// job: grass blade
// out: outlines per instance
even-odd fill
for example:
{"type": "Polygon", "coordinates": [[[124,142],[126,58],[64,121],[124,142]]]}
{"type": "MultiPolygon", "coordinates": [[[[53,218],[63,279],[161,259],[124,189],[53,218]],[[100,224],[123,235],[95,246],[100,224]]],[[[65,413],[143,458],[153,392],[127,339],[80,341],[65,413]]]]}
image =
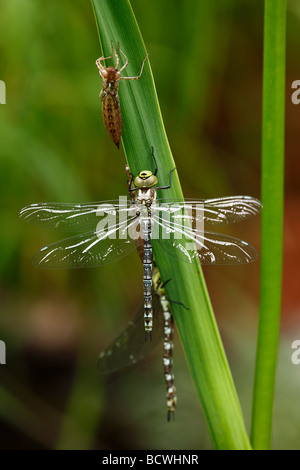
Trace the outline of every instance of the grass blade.
{"type": "MultiPolygon", "coordinates": [[[[218,449],[249,449],[250,445],[244,424],[240,406],[216,323],[200,265],[196,262],[191,265],[179,262],[175,259],[171,260],[160,246],[154,243],[153,250],[163,280],[172,278],[166,287],[169,298],[182,302],[190,309],[188,313],[179,306],[174,304],[173,311],[194,383],[205,414],[214,447],[218,449]]],[[[147,60],[142,78],[138,81],[123,81],[120,85],[120,99],[123,118],[123,145],[131,172],[135,175],[143,169],[153,169],[150,147],[154,146],[159,168],[158,174],[160,185],[168,184],[170,171],[175,165],[165,131],[149,62],[147,60]]],[[[129,65],[126,70],[128,76],[136,75],[146,54],[146,50],[130,4],[128,0],[92,0],[97,25],[104,56],[111,55],[111,41],[120,42],[122,49],[129,58],[129,65]]],[[[183,198],[177,173],[175,171],[171,189],[157,196],[183,198]]],[[[119,162],[114,162],[123,171],[122,155],[119,162]]]]}
{"type": "Polygon", "coordinates": [[[265,0],[264,50],[263,81],[263,121],[262,144],[262,205],[263,203],[261,238],[262,242],[261,259],[260,315],[258,337],[252,420],[252,444],[255,449],[268,449],[270,445],[271,435],[273,400],[280,324],[282,268],[283,220],[284,180],[284,135],[285,95],[285,68],[286,0],[265,0]]]}

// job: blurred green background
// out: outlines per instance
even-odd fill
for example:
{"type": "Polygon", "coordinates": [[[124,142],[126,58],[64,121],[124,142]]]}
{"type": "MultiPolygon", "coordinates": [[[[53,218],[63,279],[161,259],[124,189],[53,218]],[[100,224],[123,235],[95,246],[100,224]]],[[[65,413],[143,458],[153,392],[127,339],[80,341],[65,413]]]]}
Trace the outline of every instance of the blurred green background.
{"type": "MultiPolygon", "coordinates": [[[[111,199],[126,194],[123,151],[114,146],[104,128],[99,101],[101,82],[94,62],[101,54],[90,1],[27,0],[2,0],[0,6],[0,78],[7,86],[6,105],[0,105],[0,189],[1,193],[0,272],[0,339],[6,342],[8,364],[0,366],[0,449],[91,449],[210,449],[210,439],[179,342],[176,337],[174,365],[178,399],[175,422],[167,423],[161,344],[150,357],[133,368],[105,378],[96,373],[97,355],[121,332],[142,301],[141,265],[136,253],[113,264],[98,269],[66,271],[43,271],[32,267],[31,256],[39,249],[65,235],[22,224],[18,218],[18,211],[27,204],[46,201],[77,202],[111,199]]],[[[186,197],[215,197],[238,194],[260,196],[260,166],[263,2],[258,0],[154,0],[147,2],[131,1],[148,50],[166,129],[186,197]]],[[[287,30],[286,181],[283,316],[274,416],[273,449],[300,449],[300,413],[299,408],[300,368],[291,363],[291,342],[300,337],[299,308],[300,223],[299,219],[299,166],[298,161],[300,108],[291,103],[291,83],[300,77],[300,6],[298,0],[289,0],[287,30]]],[[[259,266],[258,262],[252,265],[239,267],[207,267],[204,272],[247,424],[249,430],[256,337],[259,283],[259,266]]],[[[259,218],[230,228],[230,233],[249,242],[259,249],[259,218]]],[[[128,74],[137,74],[128,66],[128,74]]]]}

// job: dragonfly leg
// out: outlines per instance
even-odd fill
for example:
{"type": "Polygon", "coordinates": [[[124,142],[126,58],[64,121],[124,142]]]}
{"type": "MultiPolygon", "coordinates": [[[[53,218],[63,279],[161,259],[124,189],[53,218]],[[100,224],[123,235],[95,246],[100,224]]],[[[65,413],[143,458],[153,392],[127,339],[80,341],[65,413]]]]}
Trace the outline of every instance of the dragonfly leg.
{"type": "Polygon", "coordinates": [[[127,66],[129,62],[128,58],[127,57],[124,53],[120,48],[120,43],[118,43],[118,49],[119,51],[123,56],[126,60],[125,64],[124,64],[120,70],[121,73],[127,66]]]}
{"type": "MultiPolygon", "coordinates": [[[[158,167],[155,155],[154,154],[154,148],[153,146],[151,147],[152,151],[152,155],[155,165],[155,170],[154,174],[156,177],[156,175],[158,171],[158,167]]],[[[171,187],[172,181],[172,172],[176,170],[176,167],[170,171],[170,184],[169,186],[161,187],[156,187],[156,189],[169,189],[171,187]]]]}
{"type": "Polygon", "coordinates": [[[157,190],[162,189],[167,189],[171,188],[172,182],[172,174],[174,170],[175,172],[176,168],[177,167],[173,168],[170,172],[170,184],[167,186],[160,187],[156,187],[157,190]]]}
{"type": "Polygon", "coordinates": [[[135,175],[131,174],[131,178],[129,183],[128,184],[128,190],[131,194],[131,192],[137,190],[138,188],[133,187],[133,184],[134,176],[135,175]]]}
{"type": "Polygon", "coordinates": [[[167,283],[171,281],[171,279],[168,279],[168,280],[164,282],[161,286],[161,289],[165,287],[167,283]]]}
{"type": "MultiPolygon", "coordinates": [[[[119,58],[113,44],[113,41],[111,41],[111,45],[112,45],[113,52],[112,56],[106,57],[102,56],[98,59],[96,60],[96,64],[100,72],[104,70],[105,70],[105,68],[101,63],[101,61],[105,61],[106,60],[111,59],[114,57],[116,57],[116,68],[118,68],[119,62],[119,58]]],[[[101,76],[103,79],[102,75],[101,76]]]]}
{"type": "MultiPolygon", "coordinates": [[[[145,62],[148,57],[148,53],[143,61],[140,73],[138,76],[132,77],[120,77],[120,79],[135,80],[141,78],[141,74],[142,75],[145,62]]],[[[124,69],[124,65],[121,70],[120,71],[124,69]]],[[[122,54],[121,50],[120,51],[122,54]]]]}
{"type": "Polygon", "coordinates": [[[152,151],[152,155],[155,165],[155,170],[154,174],[156,177],[156,175],[158,171],[158,167],[156,159],[154,154],[154,150],[153,146],[151,147],[152,151]]]}
{"type": "Polygon", "coordinates": [[[174,304],[180,305],[186,309],[187,310],[191,310],[182,303],[178,301],[173,300],[168,298],[167,300],[171,303],[176,303],[174,304]]]}
{"type": "Polygon", "coordinates": [[[111,42],[112,48],[114,53],[112,57],[115,56],[116,58],[116,64],[115,68],[118,69],[119,63],[119,57],[114,47],[113,42],[112,40],[111,42]]]}

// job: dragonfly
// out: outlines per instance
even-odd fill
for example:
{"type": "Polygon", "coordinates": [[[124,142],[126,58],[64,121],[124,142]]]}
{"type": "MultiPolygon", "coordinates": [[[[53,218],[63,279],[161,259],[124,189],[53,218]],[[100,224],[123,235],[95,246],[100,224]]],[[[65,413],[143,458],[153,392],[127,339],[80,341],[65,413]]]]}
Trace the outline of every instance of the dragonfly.
{"type": "Polygon", "coordinates": [[[173,361],[173,352],[174,344],[173,340],[174,332],[174,320],[171,310],[170,303],[174,302],[181,305],[188,310],[189,309],[179,302],[171,300],[166,296],[165,286],[171,279],[163,283],[158,269],[155,262],[152,276],[153,284],[152,290],[153,304],[153,316],[155,323],[155,329],[156,333],[151,342],[144,341],[142,333],[144,327],[143,316],[143,306],[139,309],[134,318],[130,320],[124,331],[104,350],[100,353],[97,366],[98,372],[102,374],[109,374],[133,365],[142,360],[163,340],[163,366],[166,388],[167,420],[170,421],[175,411],[177,404],[177,399],[176,388],[174,384],[173,361]]]}
{"type": "MultiPolygon", "coordinates": [[[[163,339],[163,367],[166,386],[167,391],[166,395],[167,401],[167,420],[169,421],[174,414],[177,404],[177,399],[176,388],[174,382],[173,364],[174,332],[174,320],[171,309],[170,303],[176,303],[188,310],[190,309],[180,302],[169,299],[166,294],[165,285],[172,279],[168,279],[164,284],[154,258],[153,259],[152,289],[153,307],[153,317],[156,328],[155,340],[150,342],[141,341],[142,336],[141,333],[143,326],[143,308],[139,310],[134,319],[130,321],[127,327],[108,348],[101,352],[98,362],[98,371],[103,374],[110,373],[136,363],[145,357],[152,351],[159,341],[163,339]]],[[[127,178],[127,189],[133,189],[133,179],[128,164],[124,167],[127,178]]],[[[143,252],[141,238],[135,241],[136,247],[142,262],[143,258],[143,252]]],[[[135,193],[129,191],[131,201],[135,201],[135,193]]]]}
{"type": "Polygon", "coordinates": [[[207,231],[207,227],[223,225],[237,222],[258,214],[261,207],[260,200],[247,196],[236,196],[214,199],[182,200],[171,198],[157,198],[157,189],[166,190],[171,188],[174,168],[170,170],[168,185],[158,187],[158,168],[152,147],[152,155],[156,171],[142,170],[133,180],[129,191],[136,194],[132,200],[120,200],[78,204],[66,203],[37,203],[23,208],[20,213],[20,218],[26,222],[51,229],[84,232],[78,235],[59,241],[41,249],[33,256],[33,265],[42,268],[84,268],[100,266],[113,262],[127,255],[136,248],[136,239],[141,237],[143,271],[144,313],[145,340],[151,335],[153,323],[152,298],[152,243],[159,243],[165,253],[179,261],[191,263],[197,258],[203,264],[238,264],[249,263],[257,259],[258,254],[252,246],[242,240],[224,234],[207,231]]]}
{"type": "Polygon", "coordinates": [[[103,56],[96,60],[96,66],[98,67],[99,73],[103,81],[103,86],[100,95],[102,103],[102,114],[105,127],[116,146],[119,148],[122,132],[122,116],[118,92],[120,80],[136,80],[141,78],[145,62],[148,57],[148,53],[143,61],[140,73],[138,76],[132,77],[123,77],[122,74],[123,70],[127,67],[129,60],[120,48],[120,44],[118,44],[119,52],[122,54],[126,61],[124,65],[118,71],[119,63],[119,57],[114,47],[113,42],[111,42],[113,53],[110,57],[103,57],[103,56]],[[108,67],[104,67],[101,62],[105,60],[111,59],[115,57],[116,59],[116,63],[115,67],[110,66],[108,67]]]}

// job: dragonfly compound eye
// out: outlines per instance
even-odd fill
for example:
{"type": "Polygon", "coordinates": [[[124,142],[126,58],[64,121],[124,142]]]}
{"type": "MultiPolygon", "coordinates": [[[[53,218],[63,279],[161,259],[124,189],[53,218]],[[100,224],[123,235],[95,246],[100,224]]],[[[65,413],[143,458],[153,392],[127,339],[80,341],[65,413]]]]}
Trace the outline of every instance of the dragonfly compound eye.
{"type": "Polygon", "coordinates": [[[143,171],[139,173],[139,174],[135,179],[134,183],[136,187],[143,188],[150,188],[157,184],[157,180],[156,176],[150,171],[144,170],[143,171]]]}

